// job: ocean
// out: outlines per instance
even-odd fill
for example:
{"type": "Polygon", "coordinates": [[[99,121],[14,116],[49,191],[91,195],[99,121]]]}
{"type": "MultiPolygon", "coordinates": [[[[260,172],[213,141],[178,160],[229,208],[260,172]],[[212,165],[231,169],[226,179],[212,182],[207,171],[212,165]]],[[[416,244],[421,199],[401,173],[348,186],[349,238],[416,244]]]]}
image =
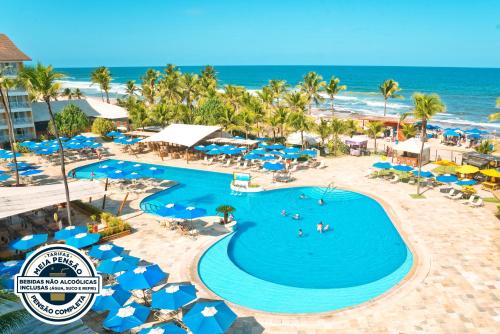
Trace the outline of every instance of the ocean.
{"type": "MultiPolygon", "coordinates": [[[[322,75],[326,81],[333,75],[341,79],[341,83],[347,85],[347,90],[335,98],[336,110],[371,115],[382,115],[384,102],[378,91],[378,87],[385,79],[393,79],[399,82],[403,99],[389,99],[387,113],[391,115],[412,111],[411,97],[414,92],[433,93],[439,94],[447,107],[447,112],[438,115],[434,120],[445,125],[461,127],[476,127],[487,128],[491,131],[500,130],[500,123],[492,123],[488,121],[488,115],[500,111],[495,106],[496,98],[500,97],[500,68],[448,68],[426,67],[389,67],[367,66],[307,66],[215,66],[220,86],[230,84],[243,86],[250,90],[260,89],[271,79],[286,80],[292,87],[298,84],[306,72],[314,71],[322,75]]],[[[124,93],[124,83],[130,79],[140,83],[140,78],[148,68],[153,68],[163,72],[164,66],[152,66],[151,67],[109,67],[113,78],[111,92],[113,97],[118,97],[124,93]]],[[[97,85],[91,86],[90,75],[93,68],[57,68],[67,76],[62,81],[64,87],[79,88],[87,95],[100,95],[97,85]]],[[[184,72],[200,72],[203,66],[178,66],[184,72]]],[[[328,107],[326,100],[324,107],[328,107]]]]}

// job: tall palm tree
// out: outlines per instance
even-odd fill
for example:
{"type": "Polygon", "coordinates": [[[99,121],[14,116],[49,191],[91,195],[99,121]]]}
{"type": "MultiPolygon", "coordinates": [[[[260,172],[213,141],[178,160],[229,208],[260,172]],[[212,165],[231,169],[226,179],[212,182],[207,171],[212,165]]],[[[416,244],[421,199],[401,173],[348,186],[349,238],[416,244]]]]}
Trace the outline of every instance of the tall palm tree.
{"type": "Polygon", "coordinates": [[[301,147],[304,148],[304,132],[306,132],[312,130],[314,123],[313,119],[310,116],[306,115],[305,110],[301,111],[296,111],[291,113],[289,117],[289,123],[292,128],[296,131],[300,132],[301,136],[301,147]]]}
{"type": "Polygon", "coordinates": [[[98,84],[101,90],[101,95],[102,97],[102,92],[104,92],[106,97],[106,101],[109,105],[110,102],[109,97],[110,84],[112,79],[109,69],[104,66],[101,66],[94,70],[91,74],[91,80],[93,84],[98,84]]]}
{"type": "Polygon", "coordinates": [[[285,95],[284,99],[291,112],[303,111],[308,103],[308,101],[307,96],[303,93],[297,91],[295,92],[289,92],[289,93],[285,95]]]}
{"type": "Polygon", "coordinates": [[[409,139],[415,137],[417,132],[417,129],[414,124],[408,123],[402,124],[401,131],[405,139],[409,139]]]}
{"type": "Polygon", "coordinates": [[[183,100],[192,111],[194,107],[193,104],[199,96],[199,86],[198,75],[189,73],[186,73],[181,76],[180,85],[182,93],[183,100]]]}
{"type": "Polygon", "coordinates": [[[268,86],[273,95],[276,100],[276,106],[279,107],[281,98],[283,96],[287,89],[287,84],[285,80],[270,80],[268,86]]]}
{"type": "Polygon", "coordinates": [[[317,124],[316,125],[316,131],[320,137],[321,141],[321,147],[324,148],[325,146],[325,142],[330,136],[332,132],[331,126],[329,121],[325,119],[321,118],[319,123],[317,124]]]}
{"type": "Polygon", "coordinates": [[[202,89],[201,92],[202,95],[208,95],[216,91],[217,85],[217,81],[216,72],[213,66],[207,65],[202,69],[200,79],[200,85],[202,89]]]}
{"type": "Polygon", "coordinates": [[[241,106],[242,98],[243,94],[245,90],[243,87],[239,86],[229,85],[225,85],[224,90],[223,99],[232,107],[236,114],[237,113],[238,113],[241,106]]]}
{"type": "Polygon", "coordinates": [[[146,100],[149,105],[153,105],[155,101],[156,93],[157,89],[156,85],[158,80],[160,77],[160,72],[149,68],[146,72],[141,78],[142,82],[142,94],[143,96],[146,100]]]}
{"type": "Polygon", "coordinates": [[[51,121],[54,126],[53,130],[59,147],[59,154],[61,166],[61,172],[65,189],[67,214],[68,218],[68,223],[72,225],[71,217],[70,198],[69,190],[66,173],[64,155],[64,150],[56,124],[51,104],[51,100],[56,92],[57,93],[60,89],[60,84],[56,81],[64,76],[62,73],[55,72],[52,66],[43,66],[40,62],[34,67],[26,67],[20,72],[19,76],[27,90],[35,100],[43,100],[47,105],[51,121]]]}
{"type": "MultiPolygon", "coordinates": [[[[441,112],[445,112],[446,108],[444,104],[440,99],[439,95],[435,94],[429,94],[415,93],[413,96],[414,108],[413,112],[413,116],[416,120],[420,120],[422,129],[421,132],[421,147],[418,162],[418,178],[420,179],[421,170],[422,164],[422,160],[424,145],[427,140],[427,123],[432,117],[441,112]]],[[[420,195],[420,182],[417,182],[417,195],[420,195]]]]}
{"type": "Polygon", "coordinates": [[[374,139],[374,151],[376,155],[377,153],[377,137],[382,134],[384,128],[384,124],[383,123],[378,121],[373,121],[375,122],[370,122],[368,123],[366,133],[367,131],[368,136],[374,139]]]}
{"type": "Polygon", "coordinates": [[[266,109],[268,119],[270,119],[274,108],[273,102],[275,97],[273,92],[271,88],[268,86],[264,86],[261,90],[257,91],[257,96],[259,97],[263,104],[265,111],[266,109]]]}
{"type": "Polygon", "coordinates": [[[17,162],[16,151],[17,147],[15,146],[16,140],[11,111],[9,98],[8,97],[9,93],[9,89],[15,86],[16,84],[15,80],[8,78],[3,74],[7,71],[7,67],[0,67],[0,94],[1,102],[5,111],[6,115],[7,124],[8,130],[9,143],[13,154],[13,161],[15,165],[15,174],[16,186],[19,186],[19,174],[17,162]]]}
{"type": "Polygon", "coordinates": [[[320,103],[324,100],[320,93],[323,88],[325,84],[321,75],[320,75],[315,72],[309,72],[304,76],[303,81],[300,85],[300,89],[305,95],[307,99],[308,105],[308,113],[311,114],[312,105],[313,101],[316,104],[320,103]]]}
{"type": "Polygon", "coordinates": [[[85,96],[84,95],[79,88],[76,88],[74,91],[74,96],[75,98],[80,100],[81,99],[85,96]]]}
{"type": "Polygon", "coordinates": [[[130,96],[134,96],[138,90],[138,88],[135,83],[135,80],[128,80],[126,83],[126,87],[125,89],[126,95],[130,96]]]}
{"type": "Polygon", "coordinates": [[[331,133],[333,137],[333,152],[335,157],[337,155],[337,151],[340,140],[339,136],[344,133],[346,129],[346,125],[343,120],[336,118],[332,118],[330,125],[331,129],[331,133]]]}
{"type": "Polygon", "coordinates": [[[275,117],[279,127],[279,132],[281,137],[285,137],[285,133],[286,127],[289,122],[288,121],[290,114],[289,108],[281,106],[275,112],[273,116],[274,117],[275,117]]]}
{"type": "Polygon", "coordinates": [[[345,132],[344,133],[351,137],[358,131],[358,125],[356,121],[352,119],[348,119],[344,121],[345,128],[345,132]]]}
{"type": "Polygon", "coordinates": [[[61,96],[65,97],[69,100],[73,99],[74,94],[72,90],[69,88],[64,88],[62,92],[61,91],[61,96]]]}
{"type": "Polygon", "coordinates": [[[218,120],[218,123],[222,126],[223,126],[225,130],[230,132],[232,134],[234,130],[236,130],[240,129],[238,116],[236,112],[233,108],[224,108],[218,120]]]}
{"type": "Polygon", "coordinates": [[[401,90],[399,86],[398,82],[395,81],[391,79],[388,79],[383,82],[379,87],[379,91],[380,91],[384,99],[384,116],[386,116],[387,102],[388,98],[402,98],[402,96],[397,94],[397,92],[401,90]]]}
{"type": "Polygon", "coordinates": [[[331,103],[331,107],[332,117],[334,114],[334,99],[336,95],[342,91],[347,89],[347,85],[340,85],[340,79],[335,77],[336,76],[332,76],[330,80],[325,86],[325,91],[329,96],[331,103]]]}

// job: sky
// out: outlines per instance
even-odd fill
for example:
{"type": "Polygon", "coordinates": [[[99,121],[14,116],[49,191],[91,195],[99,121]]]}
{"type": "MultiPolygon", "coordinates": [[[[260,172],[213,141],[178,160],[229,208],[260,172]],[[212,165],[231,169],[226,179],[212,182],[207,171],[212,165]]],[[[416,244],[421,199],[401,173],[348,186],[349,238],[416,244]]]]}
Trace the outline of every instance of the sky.
{"type": "Polygon", "coordinates": [[[386,3],[372,0],[266,0],[239,1],[219,0],[157,0],[130,1],[126,0],[25,0],[21,1],[2,1],[0,32],[5,33],[34,60],[59,67],[126,66],[149,66],[173,63],[180,65],[359,65],[404,66],[484,67],[500,67],[500,0],[406,0],[386,3]]]}

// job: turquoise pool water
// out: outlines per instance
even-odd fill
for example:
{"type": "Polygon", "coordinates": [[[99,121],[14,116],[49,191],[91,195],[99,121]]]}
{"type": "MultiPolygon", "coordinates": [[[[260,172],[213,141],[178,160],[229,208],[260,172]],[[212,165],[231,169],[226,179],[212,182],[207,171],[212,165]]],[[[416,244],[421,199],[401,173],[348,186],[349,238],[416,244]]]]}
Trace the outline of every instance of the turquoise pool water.
{"type": "MultiPolygon", "coordinates": [[[[350,191],[312,187],[298,187],[248,194],[233,192],[229,186],[233,175],[156,165],[163,173],[153,177],[177,181],[178,185],[145,198],[141,204],[142,210],[152,213],[169,202],[206,208],[208,215],[216,215],[215,208],[221,204],[229,204],[236,208],[235,218],[238,222],[236,231],[216,243],[205,252],[198,265],[199,276],[206,286],[219,296],[240,305],[264,311],[288,313],[306,313],[330,311],[362,303],[387,291],[403,279],[412,268],[412,255],[380,204],[369,197],[350,191]],[[316,224],[321,222],[331,228],[323,233],[316,232],[316,224]],[[297,212],[300,216],[299,221],[291,218],[297,212]],[[321,207],[318,203],[320,197],[326,202],[321,207]],[[302,238],[297,234],[300,228],[303,232],[302,238]],[[281,215],[282,210],[287,212],[286,216],[281,215]]],[[[99,164],[93,164],[76,169],[76,177],[81,178],[102,177],[97,168],[99,164]]],[[[123,169],[131,168],[136,162],[119,162],[115,159],[100,163],[123,169]]]]}

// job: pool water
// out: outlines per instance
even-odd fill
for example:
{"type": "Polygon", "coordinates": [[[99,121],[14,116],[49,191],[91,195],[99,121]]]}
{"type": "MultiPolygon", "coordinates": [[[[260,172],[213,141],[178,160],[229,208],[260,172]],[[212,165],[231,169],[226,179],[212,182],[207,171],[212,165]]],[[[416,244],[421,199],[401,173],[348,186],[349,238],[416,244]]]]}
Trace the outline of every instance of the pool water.
{"type": "MultiPolygon", "coordinates": [[[[370,197],[352,191],[317,187],[295,187],[255,193],[241,193],[230,190],[231,174],[219,173],[155,165],[164,172],[153,177],[179,182],[174,187],[154,194],[144,199],[140,205],[143,210],[151,213],[168,203],[174,203],[204,208],[208,215],[216,215],[215,208],[223,203],[236,207],[235,218],[238,222],[236,231],[216,243],[205,252],[198,265],[199,276],[206,286],[220,296],[232,302],[251,308],[267,311],[289,313],[305,313],[329,311],[362,303],[383,293],[401,281],[409,272],[413,263],[412,255],[381,205],[370,197]],[[316,226],[320,221],[330,229],[322,233],[316,232],[316,226]],[[292,218],[293,214],[300,214],[299,221],[292,218]],[[324,206],[317,203],[321,197],[325,201],[324,206]],[[286,217],[281,214],[281,210],[286,210],[286,217]],[[299,237],[298,230],[303,230],[303,235],[299,237]]],[[[97,170],[98,164],[93,164],[76,169],[76,177],[80,178],[101,177],[97,170]]],[[[136,162],[119,162],[114,159],[99,163],[122,169],[131,168],[136,162]]]]}

